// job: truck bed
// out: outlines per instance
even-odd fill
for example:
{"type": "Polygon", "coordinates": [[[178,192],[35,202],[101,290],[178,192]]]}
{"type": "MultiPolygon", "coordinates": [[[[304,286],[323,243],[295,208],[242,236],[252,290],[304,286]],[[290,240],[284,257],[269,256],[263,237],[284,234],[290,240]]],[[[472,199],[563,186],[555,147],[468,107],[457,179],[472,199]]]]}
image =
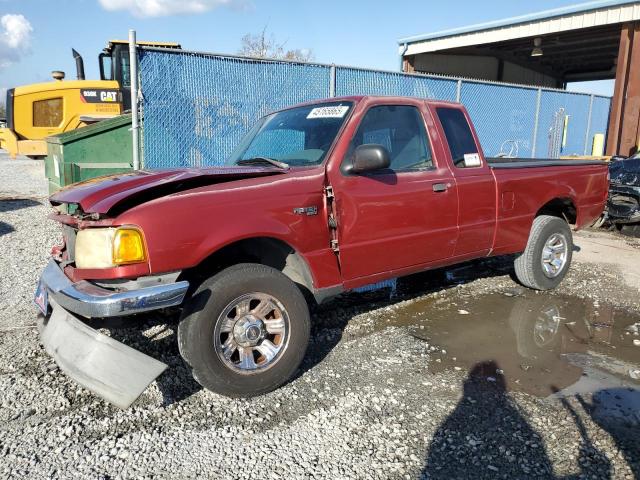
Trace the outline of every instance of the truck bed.
{"type": "Polygon", "coordinates": [[[548,159],[530,158],[513,158],[495,157],[491,158],[487,157],[486,160],[489,166],[493,169],[535,168],[544,167],[571,166],[603,165],[607,163],[599,160],[548,159]]]}

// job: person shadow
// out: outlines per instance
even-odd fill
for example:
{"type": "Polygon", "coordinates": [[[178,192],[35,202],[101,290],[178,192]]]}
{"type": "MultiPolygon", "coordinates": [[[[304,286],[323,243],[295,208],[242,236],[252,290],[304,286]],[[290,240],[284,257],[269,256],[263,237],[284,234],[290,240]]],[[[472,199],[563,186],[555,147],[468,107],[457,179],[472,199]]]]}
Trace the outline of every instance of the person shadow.
{"type": "Polygon", "coordinates": [[[640,390],[632,388],[609,388],[595,392],[590,403],[585,400],[581,395],[577,395],[577,399],[583,408],[597,425],[611,436],[617,447],[636,479],[640,479],[640,443],[637,438],[640,430],[640,390]]]}
{"type": "Polygon", "coordinates": [[[463,386],[463,396],[454,410],[438,428],[430,444],[421,479],[507,478],[553,478],[552,466],[541,438],[525,419],[516,403],[507,395],[504,377],[496,373],[501,368],[494,360],[476,364],[471,370],[463,386]]]}
{"type": "Polygon", "coordinates": [[[494,360],[477,363],[471,370],[463,386],[463,396],[454,410],[437,429],[429,446],[421,479],[493,479],[497,478],[520,479],[546,479],[611,478],[611,465],[605,455],[596,448],[589,438],[585,427],[579,415],[565,398],[560,401],[576,425],[582,439],[578,458],[579,474],[556,478],[542,438],[526,420],[520,407],[507,393],[504,376],[496,373],[501,369],[494,360]]]}

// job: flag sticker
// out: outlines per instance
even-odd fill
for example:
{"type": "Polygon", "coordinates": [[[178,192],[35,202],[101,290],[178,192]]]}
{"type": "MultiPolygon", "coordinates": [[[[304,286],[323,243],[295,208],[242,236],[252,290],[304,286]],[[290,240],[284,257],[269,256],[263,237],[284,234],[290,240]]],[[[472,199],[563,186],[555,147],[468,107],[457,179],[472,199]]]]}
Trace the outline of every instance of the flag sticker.
{"type": "Polygon", "coordinates": [[[333,106],[317,107],[312,109],[306,118],[309,119],[332,118],[343,118],[347,112],[349,108],[349,106],[338,105],[340,106],[333,106]]]}

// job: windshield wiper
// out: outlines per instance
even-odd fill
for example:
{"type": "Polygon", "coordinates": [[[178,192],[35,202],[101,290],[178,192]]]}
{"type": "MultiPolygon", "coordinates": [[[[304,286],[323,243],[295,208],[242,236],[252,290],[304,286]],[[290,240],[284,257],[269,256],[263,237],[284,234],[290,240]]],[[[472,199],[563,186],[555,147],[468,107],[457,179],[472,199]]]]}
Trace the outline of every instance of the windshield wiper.
{"type": "Polygon", "coordinates": [[[277,167],[281,169],[289,169],[289,165],[283,162],[278,161],[267,157],[252,157],[254,158],[244,159],[239,160],[235,163],[238,165],[258,165],[263,164],[261,165],[268,164],[277,167]]]}

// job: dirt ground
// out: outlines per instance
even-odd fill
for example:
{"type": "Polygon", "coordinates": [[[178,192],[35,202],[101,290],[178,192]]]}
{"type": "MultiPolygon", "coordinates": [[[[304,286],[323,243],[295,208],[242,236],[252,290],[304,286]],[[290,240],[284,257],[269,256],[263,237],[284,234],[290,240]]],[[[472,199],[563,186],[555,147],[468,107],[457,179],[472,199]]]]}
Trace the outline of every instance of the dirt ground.
{"type": "Polygon", "coordinates": [[[363,293],[349,293],[315,309],[309,353],[294,381],[274,392],[249,400],[225,398],[203,390],[192,379],[176,348],[176,314],[138,317],[124,328],[109,328],[106,333],[170,365],[129,410],[118,410],[72,382],[57,367],[38,342],[32,297],[37,279],[60,232],[48,217],[42,163],[24,159],[10,160],[0,155],[0,356],[0,478],[365,478],[370,479],[417,478],[640,478],[640,241],[608,232],[589,230],[575,234],[574,264],[562,285],[554,292],[534,293],[512,281],[512,258],[488,259],[398,280],[392,287],[363,293]]]}
{"type": "Polygon", "coordinates": [[[640,239],[606,231],[589,229],[575,234],[575,243],[581,249],[574,254],[574,261],[581,263],[603,265],[616,269],[621,273],[625,284],[640,291],[640,239]]]}

